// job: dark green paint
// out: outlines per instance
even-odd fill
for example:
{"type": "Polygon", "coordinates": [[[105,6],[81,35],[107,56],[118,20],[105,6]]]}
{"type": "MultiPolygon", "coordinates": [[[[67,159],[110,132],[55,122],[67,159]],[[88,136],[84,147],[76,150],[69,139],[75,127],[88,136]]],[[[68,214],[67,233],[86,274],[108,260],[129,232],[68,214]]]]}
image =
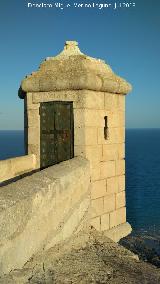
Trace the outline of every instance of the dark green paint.
{"type": "Polygon", "coordinates": [[[74,154],[73,138],[74,138],[73,114],[73,102],[48,102],[46,103],[41,103],[40,106],[40,163],[41,169],[58,163],[69,159],[73,158],[74,154]]]}

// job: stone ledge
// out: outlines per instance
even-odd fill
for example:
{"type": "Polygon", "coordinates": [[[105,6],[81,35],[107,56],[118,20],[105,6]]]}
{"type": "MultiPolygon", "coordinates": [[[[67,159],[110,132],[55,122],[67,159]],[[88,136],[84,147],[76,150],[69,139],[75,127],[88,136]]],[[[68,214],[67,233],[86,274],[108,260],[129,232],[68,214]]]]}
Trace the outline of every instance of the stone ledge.
{"type": "Polygon", "coordinates": [[[113,229],[108,230],[103,232],[105,236],[106,236],[116,242],[117,242],[122,238],[123,238],[130,234],[132,230],[131,225],[127,222],[125,223],[124,223],[112,228],[113,229]]]}
{"type": "Polygon", "coordinates": [[[23,174],[29,172],[30,172],[36,168],[36,156],[33,154],[29,154],[31,155],[22,156],[9,159],[3,160],[0,161],[0,183],[1,183],[8,180],[23,174]]]}
{"type": "Polygon", "coordinates": [[[125,80],[114,73],[108,64],[107,64],[102,60],[90,57],[80,52],[78,47],[78,43],[72,42],[67,41],[65,45],[64,49],[60,55],[53,57],[47,58],[40,66],[39,70],[26,77],[22,82],[19,91],[19,96],[24,99],[25,93],[32,92],[45,92],[49,91],[72,90],[89,90],[114,93],[125,94],[129,93],[132,89],[132,86],[125,80]]]}
{"type": "Polygon", "coordinates": [[[82,223],[88,225],[88,217],[90,205],[90,165],[88,160],[77,157],[33,174],[32,176],[26,177],[16,182],[0,188],[0,248],[0,274],[7,273],[13,269],[21,268],[35,253],[48,247],[52,244],[55,244],[68,238],[78,230],[82,223]]]}

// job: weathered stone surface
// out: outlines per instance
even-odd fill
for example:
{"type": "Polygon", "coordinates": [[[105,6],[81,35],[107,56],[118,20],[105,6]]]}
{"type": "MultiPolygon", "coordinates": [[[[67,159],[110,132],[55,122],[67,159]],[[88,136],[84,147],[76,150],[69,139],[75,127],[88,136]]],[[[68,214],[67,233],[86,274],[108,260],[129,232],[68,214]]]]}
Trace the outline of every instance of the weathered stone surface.
{"type": "Polygon", "coordinates": [[[28,132],[28,144],[37,145],[39,145],[40,141],[39,142],[40,138],[40,127],[37,128],[35,124],[35,127],[29,127],[28,132]]]}
{"type": "Polygon", "coordinates": [[[107,194],[110,194],[108,195],[115,193],[119,192],[118,191],[118,187],[119,189],[118,184],[118,178],[116,175],[115,177],[107,178],[107,194]]]}
{"type": "Polygon", "coordinates": [[[100,167],[100,163],[99,163],[96,165],[91,166],[91,180],[94,181],[100,180],[101,176],[100,167]]]}
{"type": "Polygon", "coordinates": [[[116,207],[117,209],[125,206],[126,205],[125,192],[126,191],[121,191],[121,192],[116,194],[116,207]]]}
{"type": "Polygon", "coordinates": [[[115,210],[115,194],[111,194],[104,197],[104,213],[107,213],[115,210]]]}
{"type": "Polygon", "coordinates": [[[0,284],[22,284],[53,283],[58,284],[62,283],[67,284],[67,283],[80,284],[96,283],[113,284],[144,284],[142,283],[151,284],[160,284],[160,271],[155,267],[139,260],[137,256],[128,250],[112,241],[103,234],[92,229],[88,232],[82,232],[74,237],[68,242],[64,242],[56,246],[45,252],[42,252],[38,254],[27,263],[22,270],[13,271],[9,274],[1,278],[0,279],[0,284]]]}
{"type": "Polygon", "coordinates": [[[104,232],[105,236],[109,237],[111,239],[116,242],[117,242],[124,237],[128,235],[132,232],[132,229],[129,223],[128,222],[124,222],[114,227],[109,229],[104,232]]]}
{"type": "Polygon", "coordinates": [[[92,183],[91,194],[91,199],[96,199],[100,197],[102,197],[106,195],[106,180],[100,180],[96,181],[92,183]]]}
{"type": "Polygon", "coordinates": [[[102,162],[100,163],[101,171],[101,178],[104,179],[106,178],[115,176],[116,172],[115,174],[115,161],[108,161],[106,162],[102,162]]]}
{"type": "Polygon", "coordinates": [[[117,111],[119,104],[118,96],[115,94],[105,92],[105,97],[104,95],[105,101],[105,109],[110,111],[111,110],[116,109],[117,111]]]}
{"type": "Polygon", "coordinates": [[[125,173],[125,160],[123,159],[119,160],[116,160],[116,175],[124,175],[125,173]]]}
{"type": "Polygon", "coordinates": [[[121,175],[123,176],[119,176],[118,179],[118,191],[120,192],[125,190],[125,175],[121,175]]]}
{"type": "Polygon", "coordinates": [[[118,146],[120,145],[116,144],[111,144],[107,145],[103,145],[103,151],[102,155],[103,153],[102,157],[103,161],[112,161],[118,159],[118,149],[119,151],[118,146]]]}
{"type": "Polygon", "coordinates": [[[34,253],[41,249],[46,249],[63,240],[68,238],[77,231],[81,223],[85,224],[84,220],[85,218],[87,226],[89,224],[90,192],[90,166],[88,160],[78,157],[51,167],[3,187],[0,190],[0,233],[0,274],[6,273],[13,269],[22,267],[34,253]]]}
{"type": "Polygon", "coordinates": [[[22,81],[21,86],[22,93],[27,92],[39,92],[61,90],[81,90],[81,89],[98,91],[105,92],[115,93],[126,94],[131,91],[131,85],[125,81],[125,80],[114,74],[110,67],[101,60],[90,57],[80,52],[76,42],[66,42],[64,49],[58,56],[54,57],[47,58],[40,66],[39,70],[36,72],[34,72],[22,81]]]}
{"type": "Polygon", "coordinates": [[[74,142],[75,146],[81,145],[80,146],[86,145],[87,146],[92,146],[97,145],[97,129],[93,127],[76,127],[78,128],[74,128],[74,142]]]}
{"type": "Polygon", "coordinates": [[[95,217],[97,218],[92,218],[90,222],[91,226],[93,226],[96,230],[100,231],[101,229],[101,217],[95,217]]]}
{"type": "Polygon", "coordinates": [[[104,205],[104,201],[103,197],[99,198],[98,198],[94,200],[91,200],[91,217],[93,218],[101,215],[104,213],[103,209],[104,211],[103,207],[104,207],[103,203],[104,205]]]}
{"type": "Polygon", "coordinates": [[[0,161],[0,183],[1,183],[8,180],[23,174],[27,172],[29,172],[35,169],[36,167],[36,159],[35,155],[31,154],[29,155],[23,156],[0,161]]]}
{"type": "Polygon", "coordinates": [[[110,228],[116,227],[117,226],[126,222],[126,207],[124,207],[117,209],[117,210],[110,213],[110,228]]]}
{"type": "Polygon", "coordinates": [[[125,143],[120,143],[118,146],[118,158],[120,159],[124,159],[125,157],[125,143]]]}
{"type": "MultiPolygon", "coordinates": [[[[53,102],[57,101],[62,102],[73,102],[74,130],[74,155],[83,157],[90,161],[92,186],[90,198],[92,203],[91,214],[92,216],[91,223],[95,225],[98,230],[106,230],[110,227],[114,227],[118,225],[126,222],[125,209],[118,210],[125,206],[125,200],[124,196],[125,186],[124,180],[125,170],[125,96],[131,89],[131,85],[121,78],[114,74],[110,67],[104,61],[87,56],[80,51],[76,42],[66,42],[63,52],[54,57],[47,58],[40,66],[39,70],[33,73],[22,81],[21,88],[23,95],[27,93],[25,99],[25,106],[26,128],[28,127],[28,133],[26,141],[28,148],[28,153],[32,153],[36,155],[36,167],[40,168],[40,118],[38,109],[41,103],[53,102]]],[[[77,190],[71,192],[73,204],[82,193],[77,190]]],[[[59,214],[63,214],[63,201],[59,208],[59,214]]],[[[75,219],[74,217],[69,226],[69,233],[71,229],[75,219]]],[[[62,239],[62,234],[54,236],[54,239],[62,239]]],[[[67,197],[64,205],[69,206],[67,197]]],[[[66,229],[65,234],[68,234],[66,229]]],[[[77,185],[79,181],[77,178],[77,185]]]]}
{"type": "Polygon", "coordinates": [[[75,148],[75,156],[81,156],[87,158],[89,160],[90,160],[91,165],[95,166],[99,165],[98,164],[102,159],[102,145],[98,145],[92,146],[83,145],[83,146],[80,145],[78,146],[73,147],[75,148]]]}
{"type": "Polygon", "coordinates": [[[123,110],[121,111],[125,111],[125,96],[123,95],[119,95],[118,98],[118,109],[123,110]]]}
{"type": "MultiPolygon", "coordinates": [[[[125,128],[123,127],[109,127],[108,130],[108,137],[105,141],[104,134],[104,125],[102,125],[98,128],[98,144],[106,145],[110,144],[123,143],[125,142],[125,128]]],[[[102,120],[101,119],[101,124],[102,124],[102,120]]]]}
{"type": "Polygon", "coordinates": [[[101,217],[101,231],[105,231],[109,229],[109,214],[103,214],[101,217]]]}
{"type": "MultiPolygon", "coordinates": [[[[83,108],[92,109],[104,109],[104,92],[97,92],[89,90],[59,90],[61,91],[39,92],[33,92],[33,104],[35,105],[40,102],[59,101],[73,101],[73,105],[75,109],[85,109],[83,108]]],[[[28,97],[28,92],[27,95],[28,97]]]]}
{"type": "Polygon", "coordinates": [[[40,119],[39,110],[37,109],[29,109],[27,113],[28,126],[30,127],[34,127],[39,128],[40,119]]]}

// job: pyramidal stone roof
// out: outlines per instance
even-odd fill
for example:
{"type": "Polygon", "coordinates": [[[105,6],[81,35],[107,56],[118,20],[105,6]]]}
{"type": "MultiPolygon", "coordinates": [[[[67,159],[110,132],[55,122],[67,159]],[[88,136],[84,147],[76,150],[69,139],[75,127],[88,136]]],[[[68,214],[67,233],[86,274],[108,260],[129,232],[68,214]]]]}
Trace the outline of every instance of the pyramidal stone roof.
{"type": "Polygon", "coordinates": [[[87,56],[81,52],[76,41],[66,41],[64,49],[61,53],[54,57],[49,57],[43,62],[41,64],[38,70],[25,78],[21,83],[20,89],[23,94],[30,92],[46,92],[50,91],[71,90],[83,90],[81,89],[114,93],[127,94],[132,90],[132,86],[128,82],[122,78],[116,75],[112,70],[109,65],[105,64],[105,61],[87,56]]]}

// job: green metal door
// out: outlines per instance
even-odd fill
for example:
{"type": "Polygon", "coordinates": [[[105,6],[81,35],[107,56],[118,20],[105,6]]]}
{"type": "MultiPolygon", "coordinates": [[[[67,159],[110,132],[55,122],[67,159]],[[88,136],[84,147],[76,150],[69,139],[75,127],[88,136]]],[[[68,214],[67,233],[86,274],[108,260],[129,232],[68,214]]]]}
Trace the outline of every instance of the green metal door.
{"type": "Polygon", "coordinates": [[[74,136],[73,129],[74,131],[73,120],[73,102],[48,102],[46,103],[41,103],[40,106],[40,163],[41,169],[69,159],[73,158],[74,154],[74,150],[73,141],[74,136]]]}

